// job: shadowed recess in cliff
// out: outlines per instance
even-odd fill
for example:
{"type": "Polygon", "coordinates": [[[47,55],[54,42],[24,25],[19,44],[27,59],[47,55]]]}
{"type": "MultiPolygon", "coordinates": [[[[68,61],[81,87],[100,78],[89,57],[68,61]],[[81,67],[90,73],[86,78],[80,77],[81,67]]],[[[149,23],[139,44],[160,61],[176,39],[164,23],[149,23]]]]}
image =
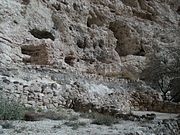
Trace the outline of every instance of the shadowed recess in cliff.
{"type": "Polygon", "coordinates": [[[145,51],[142,45],[141,40],[139,40],[138,33],[132,26],[126,24],[122,21],[114,21],[116,22],[112,22],[109,24],[109,28],[114,34],[114,36],[117,40],[117,44],[115,49],[116,51],[119,55],[120,56],[134,55],[137,56],[145,56],[145,51]]]}
{"type": "Polygon", "coordinates": [[[180,16],[180,5],[177,10],[177,12],[180,16]]]}
{"type": "Polygon", "coordinates": [[[25,45],[27,46],[22,46],[21,49],[22,54],[24,55],[23,60],[23,62],[27,64],[27,63],[34,64],[43,65],[47,65],[48,63],[48,55],[47,48],[45,46],[41,45],[40,46],[28,45],[29,46],[25,45]]]}
{"type": "Polygon", "coordinates": [[[66,56],[64,60],[65,62],[66,63],[71,66],[72,66],[73,68],[76,57],[72,54],[70,54],[66,56]]]}
{"type": "Polygon", "coordinates": [[[54,41],[55,39],[55,38],[52,33],[49,32],[45,30],[44,30],[33,29],[29,31],[33,36],[39,39],[50,39],[54,41]]]}
{"type": "Polygon", "coordinates": [[[30,2],[30,0],[22,0],[21,4],[22,3],[24,5],[28,5],[30,2]]]}

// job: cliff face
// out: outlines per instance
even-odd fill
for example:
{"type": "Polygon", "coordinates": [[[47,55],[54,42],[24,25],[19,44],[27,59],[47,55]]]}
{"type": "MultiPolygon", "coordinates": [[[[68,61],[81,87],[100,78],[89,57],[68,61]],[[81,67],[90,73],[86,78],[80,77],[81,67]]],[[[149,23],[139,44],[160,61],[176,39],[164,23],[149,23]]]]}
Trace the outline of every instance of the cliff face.
{"type": "MultiPolygon", "coordinates": [[[[128,112],[130,108],[129,94],[125,91],[137,88],[130,88],[126,79],[119,78],[127,78],[134,81],[138,80],[140,74],[146,65],[146,59],[151,51],[152,52],[154,47],[176,46],[180,44],[180,21],[179,9],[180,3],[176,0],[136,0],[132,1],[128,0],[38,0],[1,0],[0,5],[0,53],[1,79],[2,89],[6,95],[16,99],[19,99],[28,106],[38,106],[48,108],[64,105],[70,108],[86,110],[93,108],[95,109],[100,108],[106,104],[104,111],[114,107],[124,112],[128,112]]],[[[141,84],[144,89],[151,89],[141,84]]],[[[161,100],[157,95],[156,100],[161,100]]]]}
{"type": "Polygon", "coordinates": [[[159,0],[148,1],[140,0],[136,0],[132,2],[128,0],[115,0],[111,1],[105,0],[86,0],[81,1],[73,0],[69,1],[59,0],[18,0],[14,1],[10,0],[2,0],[0,4],[1,10],[0,28],[1,50],[1,66],[9,66],[13,64],[18,65],[23,64],[48,65],[60,67],[74,68],[80,71],[96,74],[107,75],[107,76],[120,75],[125,69],[133,73],[137,78],[139,73],[144,67],[147,54],[152,51],[152,47],[155,46],[177,45],[179,42],[179,30],[178,0],[165,0],[167,1],[159,0]]]}
{"type": "MultiPolygon", "coordinates": [[[[180,113],[180,104],[164,103],[160,94],[147,85],[139,79],[142,71],[146,68],[149,55],[156,48],[160,48],[159,53],[166,47],[179,47],[180,43],[180,0],[74,0],[0,0],[0,94],[8,98],[22,102],[27,107],[46,109],[56,108],[62,106],[76,110],[86,112],[93,111],[118,116],[124,114],[128,114],[133,110],[142,110],[180,113]]],[[[166,121],[163,127],[162,133],[175,135],[179,130],[179,122],[175,120],[175,124],[166,128],[166,121]]],[[[160,129],[154,130],[154,126],[158,127],[159,123],[156,125],[151,125],[152,129],[159,134],[160,129]]]]}

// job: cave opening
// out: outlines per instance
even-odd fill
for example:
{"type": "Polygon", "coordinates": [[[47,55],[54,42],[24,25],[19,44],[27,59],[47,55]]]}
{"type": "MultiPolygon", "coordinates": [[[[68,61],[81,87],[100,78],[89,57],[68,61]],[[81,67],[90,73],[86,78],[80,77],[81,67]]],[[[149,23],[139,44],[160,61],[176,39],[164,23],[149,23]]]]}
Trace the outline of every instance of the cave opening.
{"type": "Polygon", "coordinates": [[[75,58],[74,56],[66,56],[64,61],[66,61],[64,62],[73,67],[74,66],[74,62],[75,58]]]}
{"type": "Polygon", "coordinates": [[[26,64],[29,64],[27,63],[32,64],[43,65],[47,65],[48,63],[48,53],[46,47],[42,45],[41,46],[27,45],[25,46],[21,46],[21,51],[24,56],[23,58],[23,62],[26,64]]]}
{"type": "Polygon", "coordinates": [[[54,35],[52,33],[45,30],[43,30],[33,29],[29,31],[33,36],[39,39],[50,39],[54,41],[55,39],[54,35]]]}
{"type": "Polygon", "coordinates": [[[180,6],[178,6],[177,11],[177,12],[180,16],[180,6]]]}

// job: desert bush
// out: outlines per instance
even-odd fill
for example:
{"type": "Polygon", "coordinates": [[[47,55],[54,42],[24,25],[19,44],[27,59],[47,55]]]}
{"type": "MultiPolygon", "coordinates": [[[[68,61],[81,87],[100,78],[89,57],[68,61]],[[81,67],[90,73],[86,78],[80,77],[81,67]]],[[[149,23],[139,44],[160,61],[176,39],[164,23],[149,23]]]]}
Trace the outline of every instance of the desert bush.
{"type": "Polygon", "coordinates": [[[23,133],[26,129],[27,131],[27,127],[23,126],[23,127],[16,128],[15,127],[14,132],[18,134],[23,133]]]}
{"type": "Polygon", "coordinates": [[[91,113],[82,113],[80,116],[84,118],[92,119],[94,120],[90,123],[93,124],[101,125],[112,126],[110,125],[114,124],[118,123],[118,119],[115,118],[115,117],[108,115],[106,115],[98,113],[93,112],[91,113]]]}
{"type": "Polygon", "coordinates": [[[78,120],[79,118],[79,116],[77,115],[71,115],[70,117],[69,115],[69,120],[72,121],[78,120]]]}
{"type": "Polygon", "coordinates": [[[67,120],[74,121],[79,119],[79,116],[73,112],[73,111],[69,109],[65,109],[61,107],[60,107],[55,110],[48,110],[47,112],[43,112],[44,117],[49,119],[56,120],[67,120]]]}
{"type": "Polygon", "coordinates": [[[99,115],[101,114],[94,112],[88,113],[84,112],[86,113],[82,113],[81,112],[80,117],[90,119],[96,119],[98,115],[99,115]]]}
{"type": "Polygon", "coordinates": [[[60,124],[56,125],[53,126],[54,129],[58,129],[62,128],[62,125],[60,124]]]}
{"type": "Polygon", "coordinates": [[[91,124],[103,125],[110,126],[114,124],[118,123],[117,119],[114,118],[114,117],[107,115],[97,114],[95,119],[93,120],[91,124]]]}
{"type": "Polygon", "coordinates": [[[43,119],[44,115],[40,113],[34,112],[26,112],[24,116],[24,120],[27,121],[39,121],[43,119]]]}
{"type": "Polygon", "coordinates": [[[1,125],[3,129],[9,129],[14,128],[13,124],[11,123],[13,122],[7,121],[4,122],[0,124],[1,125]]]}
{"type": "Polygon", "coordinates": [[[3,120],[19,120],[23,119],[25,112],[25,107],[21,104],[18,102],[11,100],[13,101],[8,100],[8,99],[1,96],[0,97],[0,119],[3,120]]]}
{"type": "Polygon", "coordinates": [[[62,113],[53,111],[48,111],[44,113],[44,116],[49,119],[56,120],[64,120],[68,119],[68,115],[66,113],[62,113]]]}
{"type": "Polygon", "coordinates": [[[73,121],[67,121],[69,122],[65,122],[64,125],[71,127],[72,127],[73,130],[75,130],[79,128],[81,126],[86,126],[86,123],[85,122],[73,121]]]}
{"type": "Polygon", "coordinates": [[[154,52],[150,53],[148,57],[148,63],[146,69],[142,72],[141,79],[142,80],[143,80],[153,88],[160,91],[164,100],[168,100],[173,101],[175,97],[177,101],[180,101],[180,98],[178,99],[180,92],[178,88],[176,88],[180,86],[175,82],[178,82],[179,84],[180,70],[180,50],[179,46],[170,46],[168,47],[159,47],[161,48],[154,47],[154,52]],[[172,97],[169,98],[168,95],[169,91],[171,93],[172,91],[172,97]]]}

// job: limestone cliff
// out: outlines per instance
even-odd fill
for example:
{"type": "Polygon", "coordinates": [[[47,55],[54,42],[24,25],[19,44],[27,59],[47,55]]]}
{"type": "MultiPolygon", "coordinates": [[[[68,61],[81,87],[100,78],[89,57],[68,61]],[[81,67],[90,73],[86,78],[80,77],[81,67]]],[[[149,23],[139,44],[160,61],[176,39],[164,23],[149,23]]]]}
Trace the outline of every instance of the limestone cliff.
{"type": "MultiPolygon", "coordinates": [[[[115,111],[125,112],[126,113],[130,111],[131,105],[128,90],[136,90],[136,87],[130,87],[128,79],[135,81],[139,80],[139,75],[146,66],[146,59],[153,50],[154,46],[162,47],[169,46],[179,46],[180,42],[180,16],[179,12],[180,2],[176,0],[136,0],[132,1],[128,0],[0,0],[0,7],[0,80],[2,92],[7,96],[23,102],[28,106],[47,108],[57,107],[62,105],[74,109],[87,111],[93,109],[100,111],[116,108],[115,111]]],[[[140,82],[138,82],[142,89],[152,89],[140,82]]],[[[162,100],[157,95],[156,100],[162,100]]]]}

